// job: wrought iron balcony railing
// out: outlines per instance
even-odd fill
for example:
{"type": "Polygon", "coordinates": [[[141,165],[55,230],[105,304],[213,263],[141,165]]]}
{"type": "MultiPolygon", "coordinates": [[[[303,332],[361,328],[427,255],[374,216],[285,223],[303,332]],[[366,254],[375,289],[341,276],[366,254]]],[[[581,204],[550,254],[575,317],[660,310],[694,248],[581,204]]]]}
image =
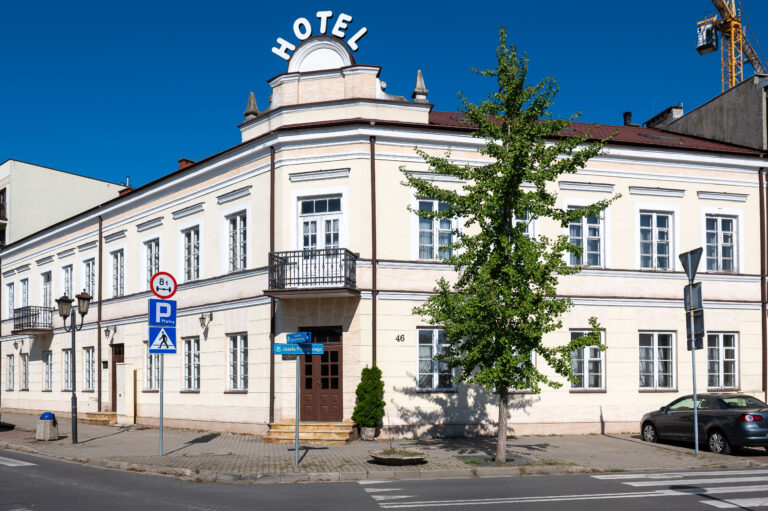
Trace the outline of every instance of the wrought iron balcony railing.
{"type": "Polygon", "coordinates": [[[14,309],[14,331],[33,330],[51,330],[52,328],[54,309],[49,307],[29,306],[14,309]]]}
{"type": "Polygon", "coordinates": [[[311,249],[281,252],[273,252],[269,254],[269,289],[276,290],[299,288],[338,287],[352,289],[356,288],[356,267],[357,255],[344,248],[328,248],[324,249],[311,249]]]}

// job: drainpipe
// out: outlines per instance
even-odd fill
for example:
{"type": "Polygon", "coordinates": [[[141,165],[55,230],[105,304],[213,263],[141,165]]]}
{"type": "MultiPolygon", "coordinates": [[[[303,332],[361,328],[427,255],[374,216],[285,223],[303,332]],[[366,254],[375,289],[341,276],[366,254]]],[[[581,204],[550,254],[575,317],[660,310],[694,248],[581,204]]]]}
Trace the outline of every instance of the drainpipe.
{"type": "Polygon", "coordinates": [[[760,220],[760,257],[761,267],[760,271],[761,297],[761,301],[762,355],[762,390],[764,393],[764,399],[768,401],[768,388],[766,379],[768,370],[768,319],[766,316],[767,299],[766,280],[766,215],[765,203],[766,199],[765,195],[768,191],[764,189],[764,184],[765,180],[764,173],[766,169],[762,166],[759,170],[759,187],[760,191],[759,196],[760,220]]]}
{"type": "Polygon", "coordinates": [[[97,381],[97,408],[99,412],[103,412],[102,405],[102,348],[101,328],[102,314],[102,266],[103,260],[102,256],[103,240],[102,232],[103,226],[103,220],[101,214],[98,217],[98,257],[97,266],[98,270],[97,287],[98,304],[97,311],[97,372],[98,376],[97,381]]]}
{"type": "Polygon", "coordinates": [[[376,196],[375,173],[375,146],[376,140],[375,136],[370,136],[370,170],[371,192],[371,210],[372,244],[371,250],[372,272],[372,356],[372,365],[376,366],[377,358],[377,247],[376,196]]]}
{"type": "MultiPolygon", "coordinates": [[[[269,423],[274,423],[275,382],[275,357],[272,351],[275,337],[275,317],[276,307],[275,298],[270,297],[270,334],[269,338],[270,342],[269,361],[269,423]]],[[[275,150],[273,145],[270,149],[270,192],[269,205],[270,211],[269,215],[270,219],[270,231],[269,252],[272,253],[275,249],[275,206],[274,202],[275,194],[275,150]]]]}

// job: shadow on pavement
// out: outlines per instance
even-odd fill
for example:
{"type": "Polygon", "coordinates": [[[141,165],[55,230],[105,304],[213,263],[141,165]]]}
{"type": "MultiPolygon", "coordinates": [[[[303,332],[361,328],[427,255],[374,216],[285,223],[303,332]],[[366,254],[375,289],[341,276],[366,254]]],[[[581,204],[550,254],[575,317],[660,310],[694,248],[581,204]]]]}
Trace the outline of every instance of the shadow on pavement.
{"type": "Polygon", "coordinates": [[[202,435],[191,440],[186,442],[185,444],[178,448],[174,450],[166,452],[166,454],[172,454],[180,451],[192,445],[198,444],[202,444],[207,443],[219,437],[222,434],[219,432],[215,432],[202,435]]]}

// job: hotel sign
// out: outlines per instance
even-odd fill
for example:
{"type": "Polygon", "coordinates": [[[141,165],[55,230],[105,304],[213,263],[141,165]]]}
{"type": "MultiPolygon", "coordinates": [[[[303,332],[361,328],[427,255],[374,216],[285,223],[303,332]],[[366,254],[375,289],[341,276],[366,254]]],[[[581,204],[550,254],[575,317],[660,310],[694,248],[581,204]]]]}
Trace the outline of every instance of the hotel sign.
{"type": "MultiPolygon", "coordinates": [[[[334,20],[334,16],[332,11],[318,11],[315,15],[319,21],[319,29],[318,34],[326,34],[331,26],[330,34],[340,39],[344,39],[349,25],[353,20],[352,16],[342,13],[334,20]]],[[[295,37],[300,41],[304,41],[313,35],[313,30],[312,25],[308,19],[304,17],[300,17],[295,20],[293,24],[293,29],[295,37]]],[[[276,40],[279,46],[274,47],[270,50],[275,54],[287,61],[290,59],[290,54],[297,46],[280,37],[276,40]]],[[[358,50],[357,42],[367,33],[367,27],[362,27],[346,41],[348,46],[354,51],[358,50]]]]}

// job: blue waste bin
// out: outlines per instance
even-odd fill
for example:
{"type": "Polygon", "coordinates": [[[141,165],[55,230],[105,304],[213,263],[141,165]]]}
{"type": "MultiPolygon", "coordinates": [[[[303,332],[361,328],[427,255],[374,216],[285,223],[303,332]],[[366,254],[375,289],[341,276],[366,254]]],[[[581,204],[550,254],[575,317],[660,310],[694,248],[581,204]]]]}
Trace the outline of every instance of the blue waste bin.
{"type": "Polygon", "coordinates": [[[50,412],[44,412],[40,417],[37,424],[36,433],[36,440],[47,441],[54,440],[58,440],[59,435],[58,432],[58,425],[54,414],[50,412]]]}

